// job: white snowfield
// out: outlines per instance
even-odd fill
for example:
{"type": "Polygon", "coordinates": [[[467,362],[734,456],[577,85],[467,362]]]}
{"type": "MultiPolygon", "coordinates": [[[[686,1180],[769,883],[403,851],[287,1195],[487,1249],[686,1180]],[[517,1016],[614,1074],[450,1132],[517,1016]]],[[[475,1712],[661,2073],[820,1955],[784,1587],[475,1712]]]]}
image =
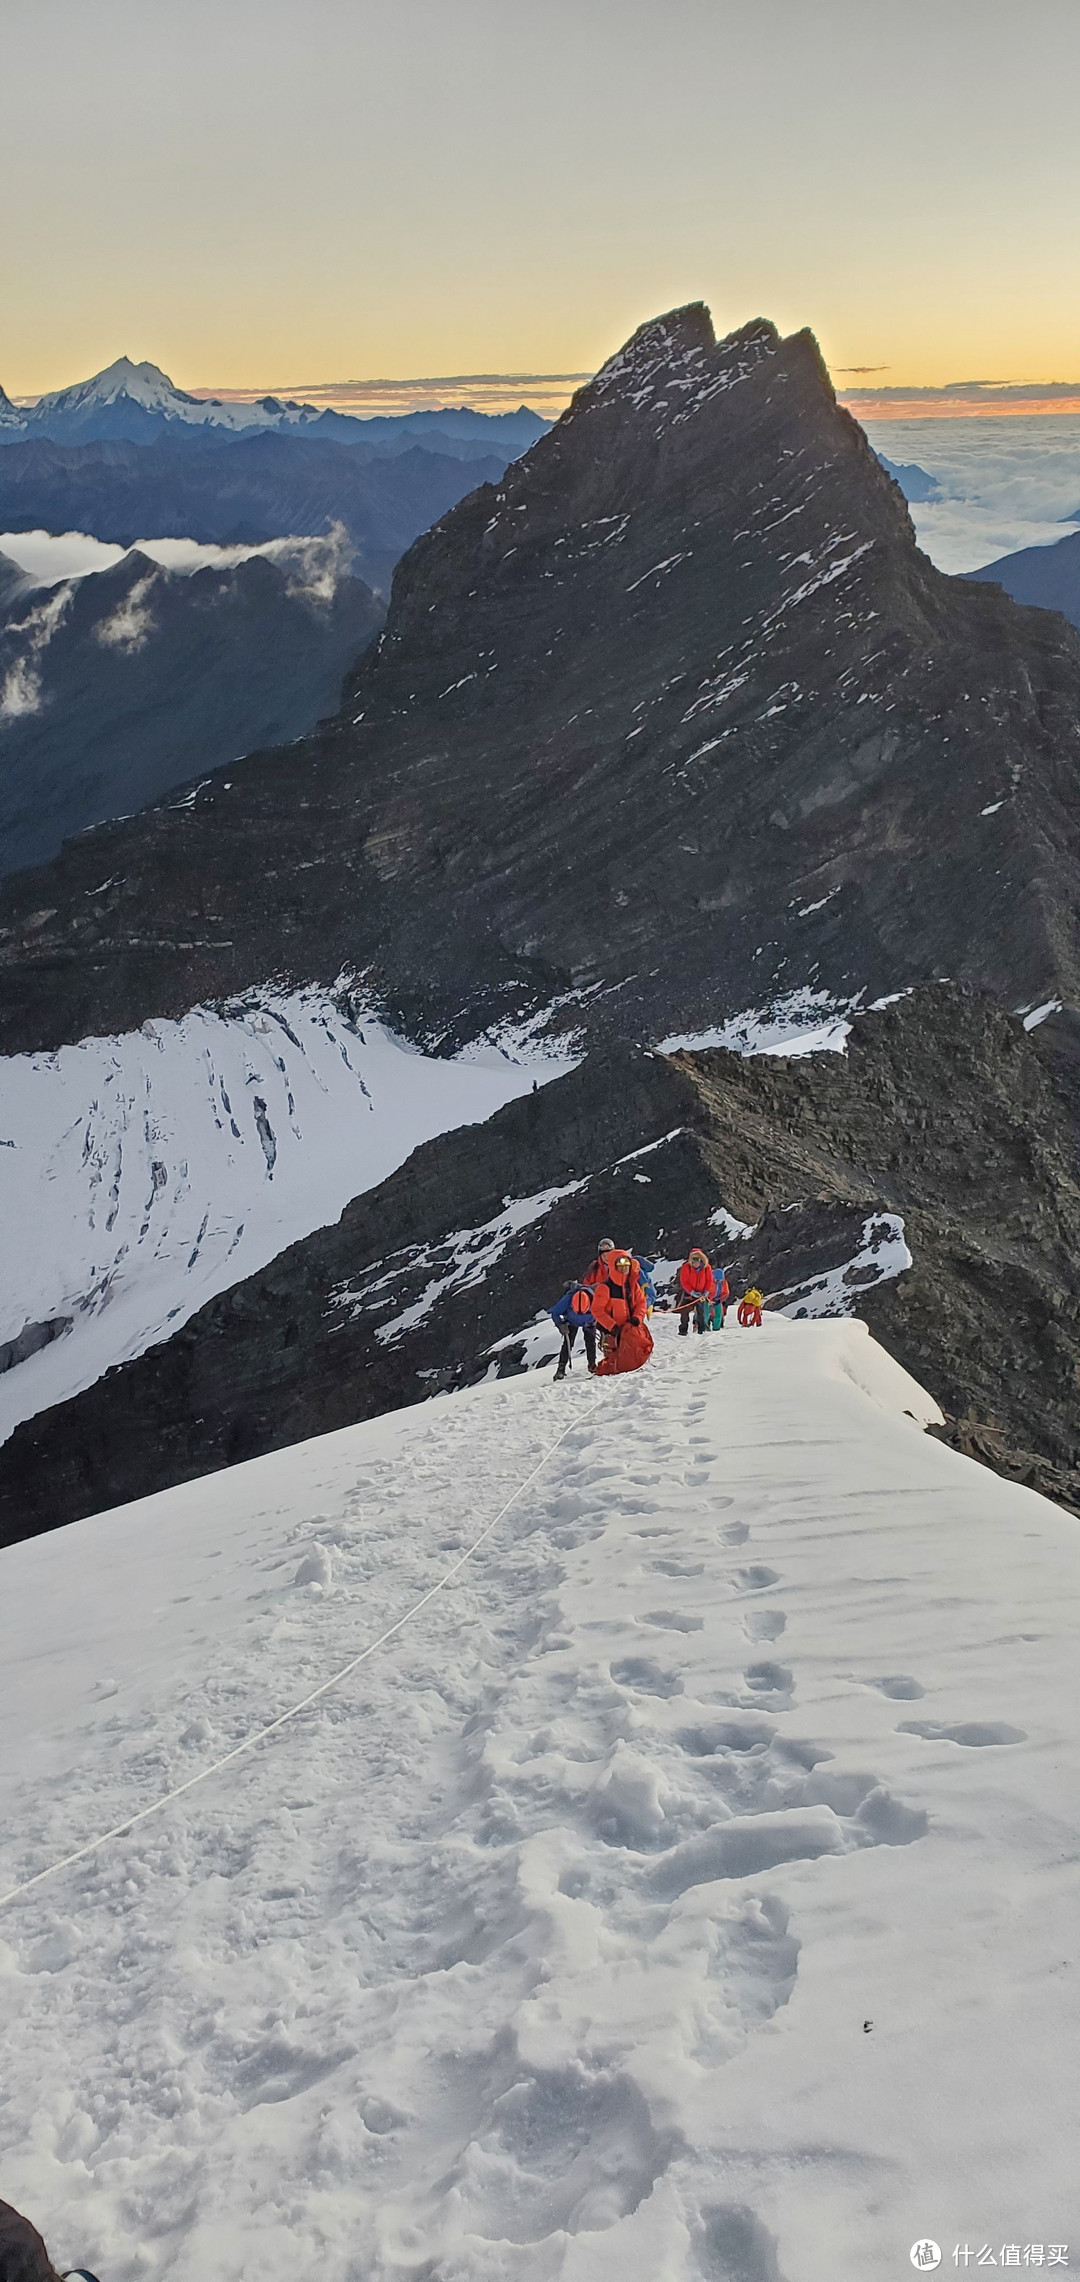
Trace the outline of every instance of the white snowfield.
{"type": "Polygon", "coordinates": [[[354,1027],[327,993],[315,990],[252,993],[228,1012],[199,1006],[178,1022],[150,1022],[137,1032],[0,1061],[0,1213],[5,1265],[0,1296],[0,1344],[19,1338],[25,1326],[71,1318],[70,1329],[0,1374],[0,1442],[22,1421],[90,1386],[108,1369],[167,1337],[216,1294],[258,1270],[290,1244],[337,1218],[349,1200],[385,1179],[422,1142],[457,1126],[484,1120],[508,1100],[572,1065],[566,1061],[510,1060],[494,1051],[466,1063],[422,1056],[364,1014],[354,1027]]]}
{"type": "Polygon", "coordinates": [[[919,1431],[935,1407],[853,1321],[764,1325],[680,1342],[659,1318],[654,1362],[624,1381],[522,1379],[440,1400],[267,1457],[0,1554],[5,1637],[0,1743],[0,1893],[152,1801],[285,1711],[416,1605],[545,1456],[549,1461],[449,1585],[318,1706],[165,1810],[1,1909],[0,2193],[34,2214],[61,2266],[75,2259],[120,2282],[899,2282],[917,2240],[1003,2265],[1080,2263],[1076,2107],[1079,1526],[1052,1504],[965,1461],[919,1431]]]}

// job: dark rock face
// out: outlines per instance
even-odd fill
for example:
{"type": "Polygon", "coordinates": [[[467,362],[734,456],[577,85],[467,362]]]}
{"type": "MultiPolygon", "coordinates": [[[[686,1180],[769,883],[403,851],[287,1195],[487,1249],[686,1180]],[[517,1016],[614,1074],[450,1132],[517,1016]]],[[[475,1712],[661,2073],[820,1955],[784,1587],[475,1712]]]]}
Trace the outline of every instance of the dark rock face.
{"type": "Polygon", "coordinates": [[[1080,875],[1080,641],[1056,620],[1018,608],[996,590],[941,576],[917,550],[903,498],[833,394],[813,340],[755,323],[719,345],[697,304],[643,328],[500,484],[475,491],[414,546],[397,570],[385,636],[353,676],[342,721],[299,747],[257,758],[200,791],[191,813],[119,824],[14,885],[5,902],[1,1010],[7,1050],[125,1026],[280,974],[298,982],[366,967],[392,1016],[417,1039],[452,1041],[569,989],[598,992],[590,1026],[655,1038],[701,1027],[788,989],[871,995],[947,973],[1024,1004],[1076,993],[1080,875]],[[86,894],[102,865],[121,882],[113,910],[89,915],[86,894]]]}
{"type": "Polygon", "coordinates": [[[499,478],[509,452],[462,443],[457,451],[434,434],[399,455],[311,435],[256,434],[235,440],[225,432],[187,429],[177,438],[144,445],[126,441],[77,446],[36,439],[0,450],[0,532],[77,530],[129,547],[144,539],[182,534],[203,542],[253,544],[292,534],[319,535],[341,524],[352,544],[354,573],[374,588],[388,593],[394,565],[414,538],[481,481],[499,478]]]}
{"type": "Polygon", "coordinates": [[[361,580],[340,576],[334,548],[308,545],[289,563],[258,558],[181,577],[133,551],[112,569],[43,589],[20,580],[0,618],[0,870],[13,870],[54,854],[67,836],[117,814],[129,814],[206,767],[212,768],[262,744],[301,734],[337,704],[344,670],[382,622],[382,606],[361,580]]]}
{"type": "Polygon", "coordinates": [[[1080,531],[1047,546],[1037,546],[1019,550],[965,575],[970,582],[997,585],[1018,602],[1057,612],[1075,626],[1080,627],[1080,531]]]}
{"type": "Polygon", "coordinates": [[[0,1454],[0,1543],[408,1402],[520,1362],[520,1333],[586,1266],[603,1229],[653,1255],[679,1258],[693,1240],[730,1265],[733,1281],[792,1296],[873,1249],[884,1215],[901,1215],[915,1265],[891,1281],[862,1267],[847,1287],[860,1316],[954,1417],[981,1422],[1005,1469],[1073,1502],[1080,1491],[1076,1388],[1080,1364],[1080,1311],[1074,1270],[1080,1238],[1080,1125],[1076,1089],[1080,1026],[1056,1016],[1031,1033],[989,1002],[944,985],[856,1022],[848,1056],[748,1060],[718,1052],[668,1058],[615,1049],[476,1127],[427,1143],[391,1178],[252,1279],[212,1302],[174,1337],[67,1404],[20,1427],[0,1454]],[[756,1227],[749,1238],[725,1238],[714,1217],[721,1209],[756,1227]]]}

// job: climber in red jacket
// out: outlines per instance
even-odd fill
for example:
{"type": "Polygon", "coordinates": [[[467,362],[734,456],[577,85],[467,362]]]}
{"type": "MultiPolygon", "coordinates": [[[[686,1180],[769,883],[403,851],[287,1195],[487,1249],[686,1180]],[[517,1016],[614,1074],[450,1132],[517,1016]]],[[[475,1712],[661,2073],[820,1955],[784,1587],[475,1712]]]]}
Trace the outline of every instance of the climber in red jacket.
{"type": "Polygon", "coordinates": [[[688,1333],[691,1315],[700,1334],[705,1332],[712,1303],[716,1299],[718,1287],[715,1274],[704,1251],[699,1247],[693,1247],[679,1270],[676,1280],[676,1306],[680,1313],[679,1335],[684,1336],[688,1333]]]}
{"type": "Polygon", "coordinates": [[[653,1343],[647,1322],[648,1303],[636,1262],[630,1253],[611,1250],[604,1255],[604,1273],[593,1289],[592,1315],[602,1334],[604,1354],[596,1375],[606,1375],[640,1367],[651,1355],[653,1343]]]}

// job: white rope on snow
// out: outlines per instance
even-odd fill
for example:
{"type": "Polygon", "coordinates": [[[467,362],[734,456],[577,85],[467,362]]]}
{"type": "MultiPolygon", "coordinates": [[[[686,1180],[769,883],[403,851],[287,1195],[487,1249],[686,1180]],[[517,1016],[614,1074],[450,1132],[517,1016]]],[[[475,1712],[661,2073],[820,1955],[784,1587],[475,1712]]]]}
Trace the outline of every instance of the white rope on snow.
{"type": "Polygon", "coordinates": [[[165,1794],[0,1896],[0,1910],[41,1883],[89,1856],[114,1839],[128,1834],[134,1827],[160,1811],[264,1741],[345,1680],[357,1668],[406,1627],[445,1588],[477,1552],[524,1491],[529,1487],[580,1420],[575,1418],[568,1423],[476,1539],[466,1548],[427,1592],[412,1607],[338,1671],[278,1717],[256,1731],[214,1763],[165,1794]]]}

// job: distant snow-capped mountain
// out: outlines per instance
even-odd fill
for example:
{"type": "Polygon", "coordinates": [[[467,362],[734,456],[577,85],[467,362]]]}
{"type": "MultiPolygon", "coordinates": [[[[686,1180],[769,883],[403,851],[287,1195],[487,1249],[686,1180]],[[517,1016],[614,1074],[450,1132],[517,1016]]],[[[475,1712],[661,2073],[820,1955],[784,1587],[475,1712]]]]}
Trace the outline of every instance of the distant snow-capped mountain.
{"type": "Polygon", "coordinates": [[[297,428],[320,420],[319,408],[269,397],[255,404],[237,404],[214,399],[202,400],[177,387],[161,369],[148,360],[137,364],[124,355],[90,379],[44,395],[36,403],[21,410],[9,407],[26,435],[45,435],[62,442],[97,441],[121,436],[138,440],[158,434],[164,422],[200,428],[216,427],[234,430],[297,428]]]}
{"type": "Polygon", "coordinates": [[[193,440],[212,441],[264,431],[294,435],[317,430],[321,439],[369,444],[383,454],[411,448],[423,437],[427,446],[466,459],[487,448],[501,449],[504,461],[528,448],[550,424],[523,405],[515,412],[489,416],[461,406],[365,419],[270,394],[251,403],[197,397],[177,387],[158,366],[121,357],[90,379],[44,395],[33,405],[15,407],[0,387],[0,442],[9,443],[39,439],[70,445],[107,442],[182,442],[191,431],[193,440]]]}

